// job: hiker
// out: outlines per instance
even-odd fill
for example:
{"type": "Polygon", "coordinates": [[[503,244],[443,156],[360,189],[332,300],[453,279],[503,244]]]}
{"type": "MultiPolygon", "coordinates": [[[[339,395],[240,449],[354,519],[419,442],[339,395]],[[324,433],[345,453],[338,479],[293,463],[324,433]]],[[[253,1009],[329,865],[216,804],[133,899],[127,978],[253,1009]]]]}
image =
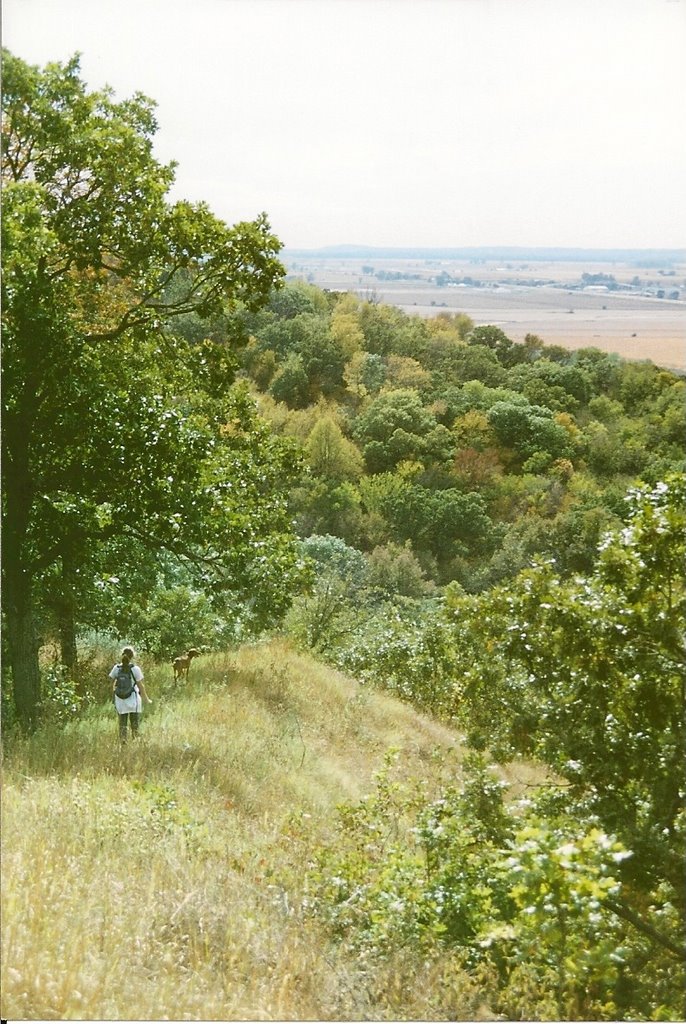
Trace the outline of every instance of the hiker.
{"type": "Polygon", "coordinates": [[[121,661],[115,665],[109,674],[109,678],[113,679],[113,694],[115,707],[119,717],[119,738],[124,743],[127,738],[127,721],[129,722],[132,738],[138,735],[139,720],[142,709],[142,701],[148,704],[153,703],[147,694],[143,681],[143,673],[140,667],[134,664],[135,653],[131,647],[125,647],[121,653],[121,661]]]}

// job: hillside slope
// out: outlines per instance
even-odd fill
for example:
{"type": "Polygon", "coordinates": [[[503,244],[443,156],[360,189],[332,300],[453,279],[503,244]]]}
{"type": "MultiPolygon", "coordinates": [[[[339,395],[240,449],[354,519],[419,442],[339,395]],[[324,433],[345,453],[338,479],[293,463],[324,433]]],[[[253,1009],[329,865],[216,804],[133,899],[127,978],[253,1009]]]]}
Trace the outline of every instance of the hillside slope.
{"type": "Polygon", "coordinates": [[[322,1019],[479,1017],[481,997],[475,985],[451,963],[410,964],[396,958],[374,973],[339,952],[318,925],[302,914],[303,872],[318,844],[330,835],[338,804],[367,792],[389,748],[396,748],[405,773],[431,781],[435,763],[459,771],[459,741],[453,733],[385,695],[372,692],[276,642],[199,660],[187,692],[171,689],[168,668],[148,670],[148,689],[155,702],[138,742],[120,751],[112,709],[104,708],[60,731],[41,733],[7,751],[3,797],[3,1017],[43,1019],[322,1019]]]}

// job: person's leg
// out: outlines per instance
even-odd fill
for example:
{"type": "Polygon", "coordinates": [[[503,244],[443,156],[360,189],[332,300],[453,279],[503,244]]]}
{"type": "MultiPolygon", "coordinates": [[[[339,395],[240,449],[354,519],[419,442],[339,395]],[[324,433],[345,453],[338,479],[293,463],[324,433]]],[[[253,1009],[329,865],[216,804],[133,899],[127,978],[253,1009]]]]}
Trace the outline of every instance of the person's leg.
{"type": "Polygon", "coordinates": [[[128,714],[118,714],[119,724],[119,737],[120,741],[125,742],[127,738],[127,722],[128,714]]]}
{"type": "Polygon", "coordinates": [[[138,734],[140,715],[138,712],[131,712],[129,715],[131,730],[132,737],[136,737],[138,734]]]}

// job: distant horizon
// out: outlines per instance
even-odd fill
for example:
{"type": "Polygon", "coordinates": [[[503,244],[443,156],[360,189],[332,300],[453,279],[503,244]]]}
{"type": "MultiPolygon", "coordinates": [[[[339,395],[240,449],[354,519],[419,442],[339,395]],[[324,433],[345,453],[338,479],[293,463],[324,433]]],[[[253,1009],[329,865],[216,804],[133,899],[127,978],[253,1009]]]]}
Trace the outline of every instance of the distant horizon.
{"type": "Polygon", "coordinates": [[[318,246],[299,246],[283,245],[282,254],[292,256],[313,254],[335,258],[354,258],[367,255],[382,259],[384,254],[401,258],[402,253],[407,258],[429,258],[432,253],[436,259],[441,254],[444,258],[477,255],[483,258],[497,259],[502,258],[520,258],[532,260],[544,257],[561,259],[586,258],[590,255],[616,261],[623,258],[632,259],[638,256],[646,258],[667,260],[674,262],[686,262],[686,247],[678,248],[654,246],[650,247],[563,246],[513,245],[492,245],[467,246],[447,245],[433,246],[409,244],[392,246],[349,243],[337,243],[318,246]]]}

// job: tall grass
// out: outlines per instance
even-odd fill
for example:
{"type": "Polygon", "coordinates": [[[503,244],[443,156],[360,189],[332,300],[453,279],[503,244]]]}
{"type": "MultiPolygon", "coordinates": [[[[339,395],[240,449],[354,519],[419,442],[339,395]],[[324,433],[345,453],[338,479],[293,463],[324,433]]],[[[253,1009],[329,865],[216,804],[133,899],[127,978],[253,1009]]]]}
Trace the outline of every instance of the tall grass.
{"type": "Polygon", "coordinates": [[[196,661],[188,688],[173,688],[167,668],[146,666],[146,682],[154,703],[145,715],[139,740],[119,746],[115,711],[107,704],[63,728],[46,728],[27,740],[14,740],[6,751],[3,789],[2,1016],[17,1019],[472,1019],[488,1015],[479,988],[450,958],[423,960],[400,954],[374,969],[345,952],[302,911],[307,865],[315,848],[331,834],[337,804],[365,793],[388,748],[399,748],[408,773],[430,779],[437,749],[458,773],[460,750],[454,734],[388,697],[359,688],[353,682],[276,642],[196,661]]]}

